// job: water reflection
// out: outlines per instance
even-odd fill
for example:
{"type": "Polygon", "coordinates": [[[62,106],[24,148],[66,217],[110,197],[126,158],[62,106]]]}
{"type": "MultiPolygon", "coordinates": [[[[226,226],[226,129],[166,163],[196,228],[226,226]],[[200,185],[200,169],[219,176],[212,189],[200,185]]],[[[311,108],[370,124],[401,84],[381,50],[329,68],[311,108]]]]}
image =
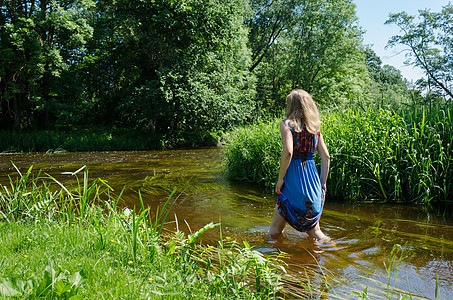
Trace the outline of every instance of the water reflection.
{"type": "MultiPolygon", "coordinates": [[[[221,171],[221,149],[202,149],[152,152],[111,152],[46,154],[42,153],[28,154],[0,154],[0,183],[5,184],[10,176],[16,176],[12,161],[24,172],[33,164],[35,172],[41,169],[67,184],[75,184],[75,178],[61,173],[76,170],[84,165],[88,165],[90,178],[104,178],[118,192],[126,185],[122,204],[130,207],[139,206],[137,191],[141,190],[145,202],[152,210],[163,204],[174,188],[178,190],[178,197],[172,212],[177,216],[179,228],[187,232],[198,229],[212,221],[222,223],[222,235],[232,237],[239,241],[248,240],[262,253],[281,251],[288,253],[289,257],[285,259],[292,277],[296,282],[303,277],[306,266],[333,273],[338,280],[327,284],[320,279],[314,283],[324,292],[319,299],[346,299],[357,298],[351,291],[361,292],[367,285],[372,299],[386,299],[384,293],[387,287],[408,291],[422,299],[435,299],[436,276],[438,274],[441,299],[453,294],[453,215],[451,209],[426,211],[417,206],[332,203],[327,199],[321,223],[324,232],[334,239],[336,245],[317,245],[306,235],[287,227],[281,239],[275,241],[266,239],[266,234],[269,229],[274,203],[273,191],[256,185],[230,182],[223,177],[221,171]]],[[[220,229],[216,228],[202,236],[205,243],[216,243],[220,236],[220,229]]]]}

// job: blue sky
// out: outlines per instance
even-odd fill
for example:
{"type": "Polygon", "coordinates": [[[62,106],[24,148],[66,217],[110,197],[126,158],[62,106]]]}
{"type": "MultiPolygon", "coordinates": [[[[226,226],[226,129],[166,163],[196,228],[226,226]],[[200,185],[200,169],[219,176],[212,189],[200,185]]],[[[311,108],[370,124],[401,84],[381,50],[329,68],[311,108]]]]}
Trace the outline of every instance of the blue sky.
{"type": "Polygon", "coordinates": [[[414,82],[419,78],[423,76],[421,70],[414,69],[413,67],[404,65],[405,57],[405,53],[397,54],[403,49],[395,47],[384,49],[389,39],[394,35],[399,34],[399,28],[395,25],[384,25],[390,13],[395,13],[405,11],[411,15],[418,15],[418,10],[427,8],[434,12],[440,11],[443,7],[451,1],[445,0],[359,0],[354,0],[357,7],[357,15],[359,19],[359,24],[366,32],[364,35],[364,43],[372,46],[372,48],[382,60],[384,64],[392,65],[401,71],[403,76],[409,80],[414,82]]]}

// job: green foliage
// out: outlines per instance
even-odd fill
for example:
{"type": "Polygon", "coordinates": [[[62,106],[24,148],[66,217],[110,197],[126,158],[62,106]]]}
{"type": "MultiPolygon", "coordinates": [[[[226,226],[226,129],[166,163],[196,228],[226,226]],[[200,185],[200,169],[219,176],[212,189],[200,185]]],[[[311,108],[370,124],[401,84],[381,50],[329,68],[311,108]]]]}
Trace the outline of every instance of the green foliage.
{"type": "MultiPolygon", "coordinates": [[[[18,152],[22,151],[35,152],[85,151],[112,151],[141,150],[162,149],[166,143],[170,143],[170,141],[166,142],[165,138],[157,134],[151,134],[140,130],[105,128],[90,129],[74,128],[71,130],[67,129],[39,131],[26,131],[22,132],[10,131],[0,131],[0,152],[18,152]]],[[[200,138],[195,140],[200,142],[208,139],[204,139],[200,138]]],[[[179,145],[185,140],[182,136],[179,145]]]]}
{"type": "Polygon", "coordinates": [[[280,136],[277,121],[259,121],[252,125],[235,129],[230,135],[226,137],[226,144],[224,152],[225,158],[224,165],[227,177],[234,180],[240,180],[252,182],[271,184],[275,183],[278,176],[279,163],[281,148],[280,136]]]}
{"type": "Polygon", "coordinates": [[[254,77],[249,74],[250,54],[247,45],[247,31],[242,21],[248,8],[248,3],[242,0],[230,1],[99,1],[75,1],[7,2],[2,9],[0,40],[1,46],[0,73],[2,128],[48,128],[52,125],[95,124],[109,125],[114,124],[129,128],[143,128],[153,133],[217,130],[239,124],[250,118],[254,109],[254,77]]]}
{"type": "Polygon", "coordinates": [[[296,9],[302,12],[296,21],[296,25],[290,31],[290,45],[292,50],[287,55],[289,62],[284,68],[289,77],[290,87],[300,87],[308,91],[316,100],[328,102],[345,100],[350,98],[358,99],[362,92],[361,90],[365,83],[366,73],[363,50],[361,46],[361,33],[357,26],[357,18],[355,14],[355,4],[348,0],[334,1],[304,1],[296,9]]]}
{"type": "Polygon", "coordinates": [[[106,182],[100,179],[90,182],[86,166],[65,175],[76,176],[83,171],[83,180],[77,180],[76,186],[66,186],[49,176],[31,177],[32,166],[25,175],[19,174],[17,181],[11,180],[11,187],[1,186],[0,209],[0,248],[2,252],[0,275],[0,297],[9,297],[67,299],[99,298],[176,299],[205,298],[222,299],[273,299],[280,288],[278,270],[283,271],[278,258],[266,257],[255,251],[246,243],[241,247],[236,242],[220,240],[218,247],[205,246],[198,243],[204,232],[219,225],[211,223],[187,236],[179,230],[173,233],[164,233],[163,228],[168,224],[167,217],[175,201],[172,193],[162,207],[153,215],[141,200],[141,209],[119,208],[118,203],[121,199],[121,194],[116,196],[106,182]]]}
{"type": "Polygon", "coordinates": [[[366,54],[367,68],[370,78],[369,83],[364,88],[364,100],[360,102],[361,107],[365,107],[368,105],[373,105],[377,107],[389,107],[395,110],[406,104],[412,103],[411,94],[409,91],[407,83],[403,78],[400,71],[393,67],[388,65],[382,66],[382,61],[371,48],[366,48],[365,53],[366,54]]]}
{"type": "Polygon", "coordinates": [[[324,113],[323,126],[324,137],[332,157],[329,180],[330,184],[328,191],[336,197],[357,200],[414,201],[427,203],[431,201],[446,201],[451,198],[452,184],[452,143],[453,135],[452,128],[451,107],[441,107],[428,111],[424,108],[413,108],[400,114],[382,109],[377,110],[369,109],[365,111],[349,109],[343,112],[334,112],[324,113]]]}
{"type": "MultiPolygon", "coordinates": [[[[222,129],[236,125],[249,118],[254,106],[254,78],[248,74],[250,55],[246,45],[246,30],[242,22],[247,3],[241,0],[233,1],[159,1],[118,1],[114,7],[98,7],[102,10],[112,11],[113,16],[104,20],[99,20],[101,28],[106,21],[111,21],[113,28],[99,32],[101,41],[114,39],[112,45],[115,49],[115,63],[108,58],[109,53],[97,51],[99,47],[105,47],[94,43],[90,60],[86,67],[89,70],[93,68],[102,73],[97,66],[100,60],[113,66],[111,86],[108,90],[112,97],[107,106],[99,106],[100,112],[105,109],[118,118],[114,121],[163,133],[171,132],[222,129]],[[115,39],[121,41],[118,45],[115,39]]],[[[87,88],[97,97],[103,97],[102,92],[107,88],[92,81],[98,80],[97,76],[87,80],[87,88]]]]}
{"type": "MultiPolygon", "coordinates": [[[[248,0],[108,0],[96,1],[92,0],[20,1],[2,1],[0,21],[0,129],[19,130],[24,138],[13,135],[0,142],[2,150],[45,150],[61,148],[71,151],[145,149],[167,146],[171,147],[215,144],[220,131],[226,131],[260,117],[280,115],[288,90],[302,87],[324,106],[348,103],[365,107],[371,104],[393,108],[400,104],[424,102],[419,90],[414,90],[412,100],[398,70],[382,65],[378,57],[362,46],[362,32],[358,26],[354,3],[348,0],[294,0],[288,1],[248,0]],[[78,133],[84,138],[63,137],[59,132],[53,137],[41,132],[32,137],[27,132],[35,130],[57,130],[74,126],[78,128],[110,127],[139,130],[143,143],[123,135],[118,139],[101,134],[78,133]]],[[[410,62],[425,68],[430,77],[429,81],[419,85],[420,89],[437,86],[447,94],[451,81],[451,5],[447,5],[440,13],[421,12],[422,22],[418,25],[412,17],[404,13],[392,15],[388,23],[394,23],[409,33],[393,38],[389,43],[408,45],[416,58],[410,62]]],[[[430,102],[442,101],[434,89],[430,94],[430,102]]]]}
{"type": "Polygon", "coordinates": [[[63,103],[74,96],[75,89],[67,90],[67,82],[61,79],[71,72],[72,66],[82,59],[83,46],[92,33],[92,27],[88,25],[86,16],[94,6],[94,1],[90,0],[76,1],[8,1],[2,7],[2,12],[0,20],[0,50],[2,54],[0,58],[0,104],[2,120],[1,126],[10,126],[12,122],[18,127],[25,125],[47,127],[51,118],[72,108],[68,103],[63,103]]]}
{"type": "Polygon", "coordinates": [[[223,133],[219,131],[218,132],[210,131],[180,131],[180,132],[168,134],[163,137],[163,143],[165,148],[180,148],[185,147],[185,148],[208,147],[217,146],[220,142],[220,140],[223,135],[223,133]]]}
{"type": "Polygon", "coordinates": [[[86,280],[83,271],[79,271],[72,274],[69,271],[57,266],[56,267],[50,258],[48,264],[44,271],[43,277],[39,281],[35,278],[26,281],[19,278],[9,278],[0,283],[0,296],[5,297],[27,297],[34,298],[39,297],[55,299],[62,299],[79,300],[84,298],[79,295],[79,288],[86,280]]]}
{"type": "MultiPolygon", "coordinates": [[[[448,201],[452,198],[453,158],[453,123],[451,106],[440,106],[430,109],[413,107],[399,114],[388,110],[370,108],[366,110],[352,109],[323,112],[322,132],[331,156],[331,165],[327,186],[328,193],[335,198],[357,201],[413,201],[427,203],[431,201],[448,201]]],[[[225,152],[225,163],[226,173],[230,179],[264,183],[268,186],[275,185],[280,155],[281,141],[276,122],[259,122],[247,128],[239,128],[230,135],[225,152]]]]}
{"type": "Polygon", "coordinates": [[[72,152],[91,151],[109,151],[154,150],[188,147],[210,147],[218,145],[221,137],[224,133],[215,131],[181,131],[173,134],[169,133],[165,135],[149,133],[143,130],[120,128],[101,128],[94,129],[74,128],[71,130],[66,129],[39,131],[25,131],[21,132],[13,131],[0,131],[0,152],[19,152],[23,151],[32,152],[63,152],[68,151],[72,152]]]}
{"type": "Polygon", "coordinates": [[[427,85],[434,90],[453,98],[453,92],[451,88],[453,77],[453,33],[451,25],[453,21],[453,7],[451,3],[444,6],[440,12],[431,12],[427,9],[418,11],[420,20],[418,23],[414,16],[409,15],[405,12],[391,14],[385,24],[395,24],[400,28],[401,34],[392,37],[389,41],[388,46],[403,45],[406,49],[408,56],[407,64],[419,67],[424,70],[429,82],[420,82],[425,86],[427,85]]]}
{"type": "Polygon", "coordinates": [[[308,91],[319,101],[327,103],[336,102],[343,102],[350,99],[358,99],[367,80],[364,52],[361,45],[361,33],[357,26],[355,11],[355,4],[350,1],[300,1],[255,1],[256,14],[250,21],[250,41],[255,43],[252,47],[256,65],[256,72],[258,79],[257,94],[259,102],[265,110],[269,110],[274,113],[279,111],[284,105],[284,100],[288,92],[294,88],[302,88],[308,91]]]}
{"type": "Polygon", "coordinates": [[[367,299],[368,292],[367,291],[368,287],[365,287],[363,291],[359,293],[360,292],[354,292],[356,291],[352,292],[357,295],[359,298],[357,299],[361,299],[363,300],[367,299]]]}

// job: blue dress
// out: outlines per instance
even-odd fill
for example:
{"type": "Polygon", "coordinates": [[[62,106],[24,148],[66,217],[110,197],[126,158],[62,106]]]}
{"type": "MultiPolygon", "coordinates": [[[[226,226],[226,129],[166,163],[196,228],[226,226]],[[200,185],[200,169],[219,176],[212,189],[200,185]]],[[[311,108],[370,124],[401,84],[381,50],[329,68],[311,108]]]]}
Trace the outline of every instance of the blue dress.
{"type": "Polygon", "coordinates": [[[285,120],[285,124],[289,127],[293,138],[293,155],[284,178],[284,183],[281,192],[276,201],[280,215],[294,228],[299,231],[305,232],[313,228],[318,223],[321,216],[325,198],[324,190],[322,189],[318,172],[314,159],[316,147],[321,133],[313,134],[309,133],[303,126],[300,132],[296,132],[293,128],[289,126],[285,120]]]}

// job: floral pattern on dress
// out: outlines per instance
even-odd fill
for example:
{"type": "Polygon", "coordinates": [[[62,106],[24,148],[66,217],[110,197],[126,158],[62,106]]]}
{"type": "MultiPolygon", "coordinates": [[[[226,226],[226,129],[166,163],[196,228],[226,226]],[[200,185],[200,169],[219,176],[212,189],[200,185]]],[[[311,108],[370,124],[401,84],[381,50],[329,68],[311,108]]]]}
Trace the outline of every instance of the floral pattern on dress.
{"type": "MultiPolygon", "coordinates": [[[[305,205],[307,209],[307,212],[302,213],[296,210],[293,211],[292,207],[289,202],[286,198],[282,197],[282,195],[278,195],[276,203],[277,203],[279,213],[284,219],[287,223],[298,231],[305,232],[315,227],[319,221],[321,214],[313,216],[313,208],[310,202],[306,200],[305,205]]],[[[321,197],[322,205],[323,207],[325,200],[325,193],[323,192],[321,197]]]]}

